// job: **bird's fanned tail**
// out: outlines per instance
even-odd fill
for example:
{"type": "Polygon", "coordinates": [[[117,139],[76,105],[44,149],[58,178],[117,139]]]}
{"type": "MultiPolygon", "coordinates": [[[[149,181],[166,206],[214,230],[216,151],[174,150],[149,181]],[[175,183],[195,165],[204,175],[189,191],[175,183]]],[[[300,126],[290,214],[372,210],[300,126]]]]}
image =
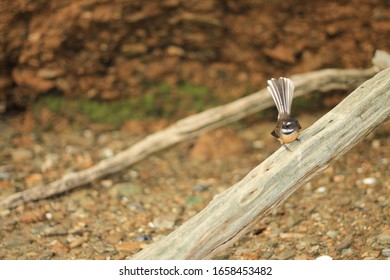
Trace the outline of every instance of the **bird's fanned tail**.
{"type": "Polygon", "coordinates": [[[279,114],[278,118],[282,115],[290,115],[293,96],[294,90],[294,86],[293,82],[289,79],[284,77],[281,77],[277,80],[273,78],[267,81],[268,85],[267,89],[270,93],[276,105],[279,114]]]}

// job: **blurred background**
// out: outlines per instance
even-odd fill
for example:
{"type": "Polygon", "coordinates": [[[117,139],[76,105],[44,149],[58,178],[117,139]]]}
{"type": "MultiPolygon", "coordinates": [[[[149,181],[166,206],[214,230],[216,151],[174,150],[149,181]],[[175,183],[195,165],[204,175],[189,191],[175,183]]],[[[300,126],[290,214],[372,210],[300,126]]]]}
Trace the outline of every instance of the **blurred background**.
{"type": "MultiPolygon", "coordinates": [[[[376,48],[390,52],[390,4],[388,0],[291,1],[239,0],[163,0],[159,1],[113,0],[50,1],[46,0],[1,0],[0,8],[0,198],[38,185],[50,183],[68,173],[82,170],[125,149],[135,142],[181,118],[237,99],[265,87],[267,79],[327,68],[369,68],[376,48]]],[[[20,206],[15,209],[0,211],[0,259],[123,259],[166,235],[206,206],[213,197],[239,180],[281,145],[269,134],[275,126],[276,110],[272,108],[224,128],[212,131],[167,151],[159,153],[128,169],[61,196],[20,206]]],[[[228,259],[312,259],[325,254],[341,259],[384,259],[390,256],[389,169],[389,123],[373,132],[360,144],[321,175],[306,185],[263,221],[235,246],[216,258],[228,259]]],[[[304,129],[340,102],[349,92],[306,95],[293,101],[293,114],[298,117],[304,129]]]]}
{"type": "Polygon", "coordinates": [[[14,109],[31,108],[38,98],[47,97],[46,103],[53,106],[52,96],[108,101],[123,100],[134,112],[129,117],[186,115],[190,111],[198,111],[216,103],[224,103],[260,89],[270,77],[288,76],[292,74],[330,67],[347,68],[369,67],[375,49],[388,49],[390,30],[389,2],[385,0],[317,1],[254,1],[250,0],[204,1],[189,0],[133,1],[116,0],[50,1],[5,0],[0,2],[0,46],[0,100],[2,113],[14,109]]]}

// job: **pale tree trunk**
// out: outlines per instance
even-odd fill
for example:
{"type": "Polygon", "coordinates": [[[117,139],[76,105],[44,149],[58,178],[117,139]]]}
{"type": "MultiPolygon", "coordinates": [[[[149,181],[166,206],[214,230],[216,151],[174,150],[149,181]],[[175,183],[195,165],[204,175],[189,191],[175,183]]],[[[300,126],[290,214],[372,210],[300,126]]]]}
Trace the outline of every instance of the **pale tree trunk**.
{"type": "Polygon", "coordinates": [[[214,198],[207,207],[166,237],[135,255],[132,259],[199,259],[210,258],[230,246],[255,224],[259,222],[268,212],[290,196],[293,192],[327,167],[339,157],[346,153],[375,128],[390,118],[390,68],[387,68],[360,86],[336,107],[303,132],[299,140],[289,145],[290,151],[282,147],[250,172],[245,178],[214,198]]]}

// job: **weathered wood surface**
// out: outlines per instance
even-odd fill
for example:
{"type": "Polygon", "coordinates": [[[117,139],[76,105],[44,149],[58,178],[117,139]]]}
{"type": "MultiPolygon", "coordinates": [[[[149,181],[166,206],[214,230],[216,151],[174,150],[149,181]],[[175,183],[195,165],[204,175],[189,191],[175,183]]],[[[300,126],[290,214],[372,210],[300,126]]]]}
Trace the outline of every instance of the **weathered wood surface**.
{"type": "MultiPolygon", "coordinates": [[[[55,181],[46,185],[40,185],[24,191],[13,194],[0,201],[0,208],[11,208],[27,202],[42,199],[68,191],[75,188],[89,183],[101,177],[121,171],[155,153],[171,146],[185,140],[190,139],[202,133],[228,124],[260,111],[273,105],[273,101],[265,88],[257,92],[225,105],[219,106],[185,118],[166,128],[149,136],[125,150],[108,159],[102,160],[95,165],[85,170],[74,173],[67,174],[55,181]]],[[[303,74],[299,74],[292,77],[295,85],[295,97],[301,95],[314,91],[324,91],[346,89],[354,88],[372,76],[380,70],[377,66],[372,68],[360,70],[352,69],[345,70],[337,69],[329,69],[316,71],[303,74]]]]}
{"type": "MultiPolygon", "coordinates": [[[[200,259],[209,258],[228,247],[268,213],[273,208],[290,196],[293,192],[327,167],[354,146],[375,128],[390,118],[390,67],[360,86],[336,107],[303,132],[299,141],[289,145],[291,152],[282,147],[276,152],[255,168],[244,178],[233,186],[213,199],[207,207],[176,230],[163,239],[157,242],[135,255],[132,259],[200,259]]],[[[303,85],[296,81],[298,91],[303,90],[303,85]]],[[[309,86],[306,79],[305,85],[307,90],[309,86]]],[[[311,81],[316,84],[317,79],[311,81]]]]}

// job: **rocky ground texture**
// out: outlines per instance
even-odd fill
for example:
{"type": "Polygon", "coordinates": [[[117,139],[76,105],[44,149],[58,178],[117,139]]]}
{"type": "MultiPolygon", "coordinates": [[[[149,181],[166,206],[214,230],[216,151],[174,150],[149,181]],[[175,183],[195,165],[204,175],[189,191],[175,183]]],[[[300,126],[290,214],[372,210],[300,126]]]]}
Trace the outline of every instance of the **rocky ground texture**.
{"type": "MultiPolygon", "coordinates": [[[[11,210],[3,209],[0,214],[0,259],[123,259],[130,256],[166,235],[205,207],[215,195],[225,190],[239,180],[281,145],[268,133],[273,130],[274,122],[261,121],[257,123],[243,122],[207,133],[192,141],[183,143],[166,151],[154,155],[129,169],[56,197],[24,205],[11,210]]],[[[390,168],[390,124],[386,123],[378,128],[363,141],[321,174],[296,192],[284,203],[253,228],[233,246],[215,258],[232,259],[314,259],[320,256],[327,255],[335,259],[389,259],[390,239],[390,168]]],[[[23,133],[15,128],[20,120],[18,116],[1,122],[0,178],[1,198],[21,190],[58,179],[67,172],[83,169],[124,149],[145,135],[124,130],[108,131],[69,128],[58,132],[38,132],[23,133]]],[[[303,127],[309,127],[321,114],[309,115],[299,115],[303,127]]]]}

